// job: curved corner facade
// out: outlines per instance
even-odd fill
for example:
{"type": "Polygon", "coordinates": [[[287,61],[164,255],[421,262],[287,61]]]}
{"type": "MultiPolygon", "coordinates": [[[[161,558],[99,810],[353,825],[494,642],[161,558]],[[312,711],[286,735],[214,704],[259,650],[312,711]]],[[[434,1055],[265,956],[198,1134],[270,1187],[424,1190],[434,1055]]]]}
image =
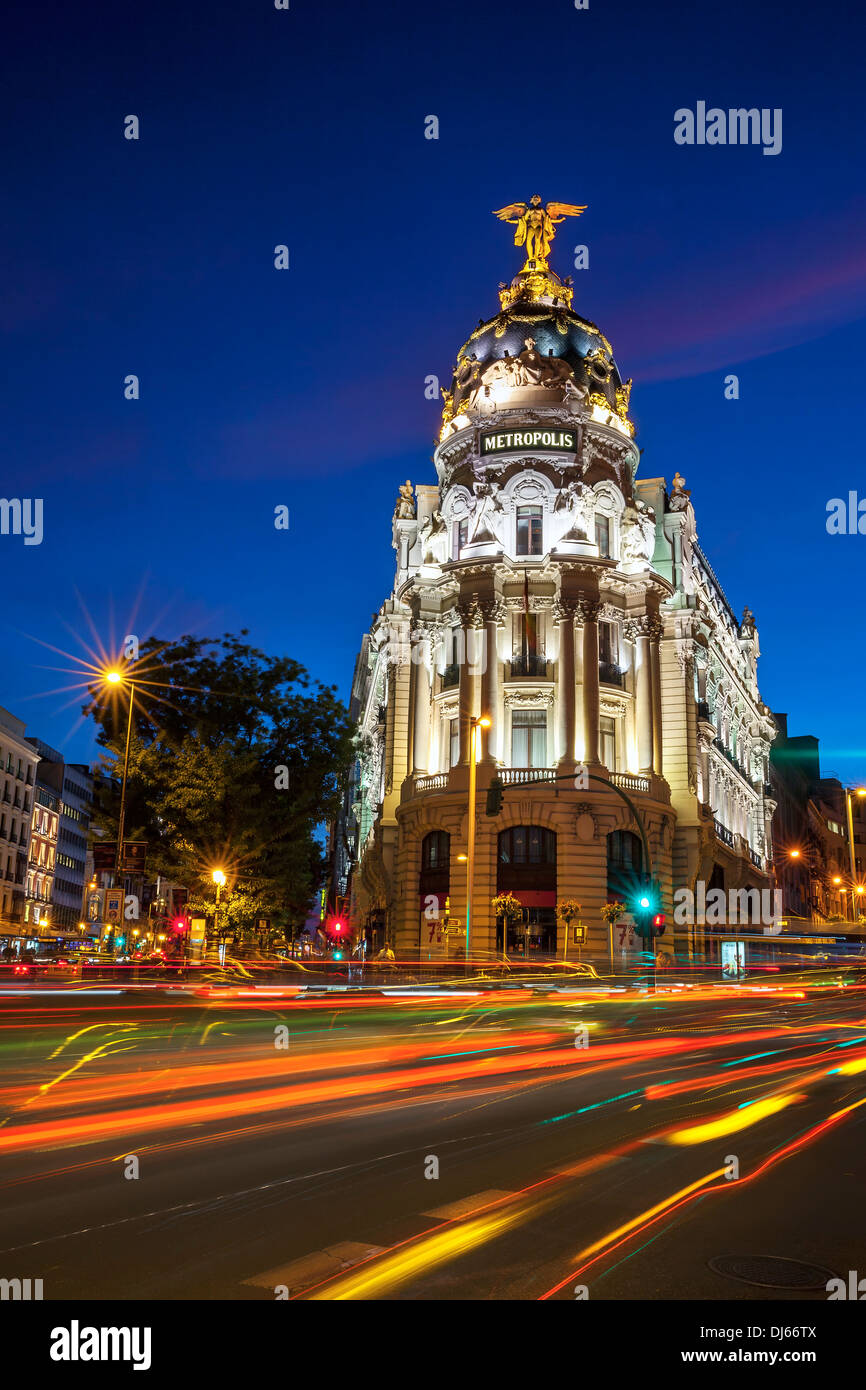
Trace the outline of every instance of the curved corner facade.
{"type": "Polygon", "coordinates": [[[355,926],[403,953],[456,954],[441,922],[465,920],[471,720],[487,715],[491,728],[478,730],[476,842],[472,924],[472,951],[560,954],[568,949],[556,906],[576,899],[588,931],[584,957],[607,958],[611,943],[601,909],[645,869],[630,810],[612,788],[627,792],[643,820],[669,923],[660,948],[703,952],[702,930],[673,923],[674,890],[697,886],[769,888],[773,883],[768,756],[775,727],[757,688],[758,633],[749,609],[738,621],[698,543],[695,513],[685,479],[641,478],[629,409],[631,382],[623,383],[604,334],[571,310],[571,288],[544,267],[502,289],[502,311],[477,329],[459,353],[435,457],[436,481],[402,485],[392,520],[395,582],[361,646],[351,703],[359,725],[359,754],[342,829],[344,887],[350,891],[355,926]],[[524,906],[522,926],[497,916],[491,900],[508,891],[524,906]],[[501,813],[485,816],[484,792],[495,774],[505,784],[501,813]]]}

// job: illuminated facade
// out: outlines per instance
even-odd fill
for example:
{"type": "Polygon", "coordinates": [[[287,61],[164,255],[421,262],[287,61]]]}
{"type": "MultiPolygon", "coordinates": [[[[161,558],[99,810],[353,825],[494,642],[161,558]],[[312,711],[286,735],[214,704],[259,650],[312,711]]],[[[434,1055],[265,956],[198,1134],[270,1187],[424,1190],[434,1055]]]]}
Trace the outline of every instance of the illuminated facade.
{"type": "Polygon", "coordinates": [[[26,725],[5,709],[0,708],[0,934],[7,936],[20,935],[24,926],[26,881],[34,787],[38,755],[25,737],[26,725]]]}
{"type": "MultiPolygon", "coordinates": [[[[588,953],[601,958],[610,947],[601,907],[624,892],[644,865],[630,812],[613,786],[630,796],[646,827],[654,875],[661,881],[670,924],[673,889],[703,881],[728,888],[772,886],[768,752],[775,729],[757,688],[758,635],[750,612],[738,621],[698,544],[694,509],[683,479],[637,478],[639,456],[629,415],[630,382],[622,382],[605,334],[572,310],[573,290],[541,261],[531,262],[500,292],[501,312],[479,326],[460,350],[435,455],[436,482],[401,486],[391,527],[397,565],[394,586],[363,642],[352,687],[360,730],[359,755],[345,828],[356,927],[383,923],[396,951],[457,952],[466,940],[442,934],[435,913],[465,919],[470,733],[473,718],[488,715],[492,727],[478,730],[478,810],[471,951],[564,951],[564,928],[557,926],[556,904],[576,898],[588,928],[588,953]],[[495,916],[491,899],[510,890],[522,903],[529,933],[495,916]],[[504,783],[503,811],[495,818],[485,816],[484,793],[495,773],[504,783]]],[[[660,945],[672,947],[670,926],[660,945]]]]}

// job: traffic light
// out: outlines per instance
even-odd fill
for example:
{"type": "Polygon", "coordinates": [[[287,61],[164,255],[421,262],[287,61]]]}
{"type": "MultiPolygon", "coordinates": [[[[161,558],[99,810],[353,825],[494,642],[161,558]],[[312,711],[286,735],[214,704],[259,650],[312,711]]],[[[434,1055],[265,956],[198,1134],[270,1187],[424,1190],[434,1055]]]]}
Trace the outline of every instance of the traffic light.
{"type": "Polygon", "coordinates": [[[494,775],[488,787],[486,799],[486,815],[491,816],[496,816],[500,814],[503,802],[503,793],[504,785],[501,779],[498,775],[494,775]]]}
{"type": "Polygon", "coordinates": [[[172,922],[172,928],[176,935],[181,935],[188,929],[188,922],[186,918],[180,916],[174,918],[172,922]]]}
{"type": "Polygon", "coordinates": [[[634,920],[636,933],[644,942],[662,934],[665,928],[665,915],[661,910],[661,892],[657,882],[651,880],[636,890],[630,906],[634,920]]]}

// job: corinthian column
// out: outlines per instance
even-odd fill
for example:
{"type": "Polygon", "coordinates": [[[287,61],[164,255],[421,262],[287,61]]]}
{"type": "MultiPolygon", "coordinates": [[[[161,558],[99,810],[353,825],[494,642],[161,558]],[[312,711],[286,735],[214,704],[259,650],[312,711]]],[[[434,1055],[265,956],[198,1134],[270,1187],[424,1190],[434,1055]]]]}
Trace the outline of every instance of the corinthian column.
{"type": "Polygon", "coordinates": [[[649,620],[646,615],[632,620],[626,624],[626,634],[634,644],[635,653],[634,662],[637,748],[639,772],[647,774],[653,770],[653,707],[649,620]]]}
{"type": "Polygon", "coordinates": [[[430,662],[430,641],[426,627],[416,630],[412,653],[414,671],[413,692],[413,775],[420,775],[429,771],[431,690],[430,662]]]}
{"type": "Polygon", "coordinates": [[[583,694],[584,716],[584,762],[589,766],[599,764],[599,716],[600,712],[598,622],[601,605],[597,600],[582,601],[581,607],[583,622],[583,694]]]}
{"type": "Polygon", "coordinates": [[[459,713],[460,765],[468,766],[470,758],[470,736],[471,720],[476,714],[478,677],[483,647],[483,618],[476,593],[470,601],[462,600],[457,605],[462,624],[463,652],[458,654],[460,662],[459,673],[459,713]]]}
{"type": "Polygon", "coordinates": [[[652,683],[653,731],[653,770],[657,776],[663,776],[663,740],[660,653],[660,640],[663,633],[663,621],[654,615],[650,620],[650,655],[652,683]]]}
{"type": "Polygon", "coordinates": [[[559,626],[558,695],[558,724],[561,761],[571,765],[575,760],[576,713],[575,696],[575,644],[574,621],[576,605],[574,600],[559,598],[554,605],[553,615],[559,626]]]}
{"type": "Polygon", "coordinates": [[[505,606],[500,598],[483,601],[482,608],[484,623],[484,642],[481,654],[481,704],[480,713],[491,718],[491,728],[481,730],[481,761],[488,763],[496,760],[496,750],[501,747],[502,730],[498,726],[499,682],[498,659],[498,636],[499,624],[505,613],[505,606]]]}

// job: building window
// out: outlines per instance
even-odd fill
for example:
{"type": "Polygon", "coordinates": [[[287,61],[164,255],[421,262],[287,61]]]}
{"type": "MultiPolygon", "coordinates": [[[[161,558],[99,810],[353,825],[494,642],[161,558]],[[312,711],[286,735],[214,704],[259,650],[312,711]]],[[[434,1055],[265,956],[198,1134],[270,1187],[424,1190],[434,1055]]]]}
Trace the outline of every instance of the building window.
{"type": "Polygon", "coordinates": [[[518,556],[541,555],[543,551],[543,513],[541,507],[529,506],[522,506],[517,508],[516,517],[516,552],[518,556]]]}
{"type": "Polygon", "coordinates": [[[547,766],[547,750],[546,746],[547,726],[546,710],[515,709],[512,714],[512,766],[518,768],[539,768],[547,766]]]}
{"type": "Polygon", "coordinates": [[[449,850],[450,838],[447,832],[437,830],[427,834],[422,841],[422,854],[421,861],[423,870],[428,871],[447,869],[449,862],[449,850]]]}
{"type": "Polygon", "coordinates": [[[468,537],[468,518],[453,522],[452,533],[452,559],[458,560],[467,541],[468,537]]]}
{"type": "Polygon", "coordinates": [[[609,900],[618,899],[627,903],[637,887],[643,882],[644,866],[641,840],[633,831],[619,830],[607,834],[607,890],[609,900]]]}
{"type": "Polygon", "coordinates": [[[447,724],[448,754],[448,769],[458,766],[459,758],[459,719],[455,717],[449,720],[447,724]]]}
{"type": "Polygon", "coordinates": [[[598,547],[600,556],[605,557],[610,557],[610,522],[607,517],[597,515],[595,519],[595,537],[598,547]]]}
{"type": "Polygon", "coordinates": [[[617,624],[605,621],[598,624],[599,654],[599,678],[604,683],[622,686],[623,682],[622,671],[619,664],[619,632],[617,624]]]}
{"type": "Polygon", "coordinates": [[[619,653],[618,648],[618,629],[612,622],[601,621],[598,628],[599,652],[599,659],[601,663],[613,666],[618,664],[619,653]]]}
{"type": "Polygon", "coordinates": [[[600,720],[600,744],[601,760],[604,766],[611,772],[616,771],[616,741],[615,732],[616,722],[614,718],[603,716],[600,720]]]}
{"type": "Polygon", "coordinates": [[[539,826],[525,825],[513,827],[500,833],[498,839],[498,860],[500,864],[556,864],[556,833],[539,826]]]}

